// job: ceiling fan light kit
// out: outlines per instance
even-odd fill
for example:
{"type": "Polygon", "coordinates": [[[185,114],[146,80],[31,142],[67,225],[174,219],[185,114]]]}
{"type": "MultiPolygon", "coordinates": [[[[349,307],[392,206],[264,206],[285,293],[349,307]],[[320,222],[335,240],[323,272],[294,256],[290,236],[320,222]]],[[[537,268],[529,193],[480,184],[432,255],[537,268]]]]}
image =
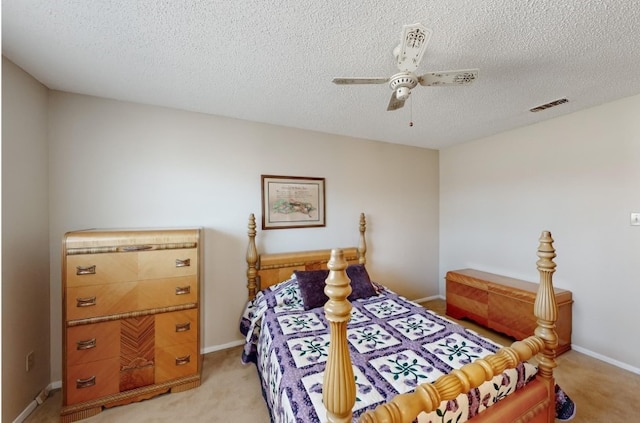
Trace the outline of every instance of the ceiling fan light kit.
{"type": "Polygon", "coordinates": [[[348,78],[334,78],[332,82],[340,85],[363,84],[381,84],[389,82],[389,87],[393,90],[387,109],[389,111],[396,110],[403,107],[405,102],[409,98],[412,89],[418,85],[429,86],[440,86],[467,85],[475,81],[478,76],[478,69],[456,70],[436,72],[430,72],[418,77],[414,72],[418,67],[426,50],[426,46],[431,37],[432,31],[421,24],[417,23],[410,25],[403,25],[401,43],[392,51],[396,59],[396,64],[400,72],[388,78],[364,78],[360,77],[348,78]]]}
{"type": "Polygon", "coordinates": [[[403,101],[407,99],[410,93],[410,90],[415,87],[418,83],[418,78],[412,73],[406,72],[393,75],[389,84],[390,88],[396,92],[396,96],[398,99],[403,101]]]}

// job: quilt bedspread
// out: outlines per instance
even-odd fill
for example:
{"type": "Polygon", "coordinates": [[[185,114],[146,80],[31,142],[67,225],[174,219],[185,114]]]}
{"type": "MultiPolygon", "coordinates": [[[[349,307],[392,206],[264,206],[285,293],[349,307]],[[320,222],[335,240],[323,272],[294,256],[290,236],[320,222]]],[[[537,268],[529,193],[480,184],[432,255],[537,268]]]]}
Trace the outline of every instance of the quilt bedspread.
{"type": "MultiPolygon", "coordinates": [[[[404,298],[377,284],[379,295],[354,301],[347,333],[356,383],[355,420],[366,410],[386,401],[395,395],[413,390],[418,384],[434,381],[440,376],[499,349],[499,345],[404,298]]],[[[305,311],[295,277],[259,293],[245,308],[239,327],[246,338],[242,359],[244,363],[255,362],[261,379],[263,393],[274,423],[326,421],[326,412],[322,403],[322,383],[329,342],[329,327],[322,307],[305,311]]],[[[442,404],[437,411],[419,416],[419,422],[463,422],[521,387],[535,376],[536,368],[528,363],[522,363],[515,369],[511,369],[467,394],[442,404]]]]}

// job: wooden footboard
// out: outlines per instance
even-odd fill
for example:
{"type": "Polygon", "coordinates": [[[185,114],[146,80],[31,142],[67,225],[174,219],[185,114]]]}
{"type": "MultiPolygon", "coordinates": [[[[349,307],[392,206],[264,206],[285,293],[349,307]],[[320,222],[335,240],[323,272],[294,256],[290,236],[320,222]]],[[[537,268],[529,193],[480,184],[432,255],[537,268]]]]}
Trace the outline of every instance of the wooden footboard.
{"type": "MultiPolygon", "coordinates": [[[[540,238],[537,266],[540,276],[540,285],[533,309],[538,325],[534,335],[492,354],[442,376],[434,382],[420,385],[412,392],[398,395],[390,401],[364,414],[359,421],[369,423],[410,423],[422,412],[433,412],[443,401],[455,399],[460,393],[465,393],[501,373],[507,368],[514,368],[520,362],[537,356],[539,368],[536,380],[477,416],[472,421],[515,421],[555,422],[555,400],[553,370],[556,366],[555,355],[558,339],[555,328],[558,313],[552,283],[552,275],[555,270],[553,241],[550,232],[544,231],[540,238]]],[[[330,299],[325,306],[325,313],[331,327],[331,344],[324,378],[323,397],[329,422],[350,422],[352,418],[351,410],[355,400],[355,384],[349,352],[346,331],[351,306],[346,299],[351,291],[345,270],[347,266],[342,249],[332,250],[328,266],[330,271],[325,292],[330,299]]]]}

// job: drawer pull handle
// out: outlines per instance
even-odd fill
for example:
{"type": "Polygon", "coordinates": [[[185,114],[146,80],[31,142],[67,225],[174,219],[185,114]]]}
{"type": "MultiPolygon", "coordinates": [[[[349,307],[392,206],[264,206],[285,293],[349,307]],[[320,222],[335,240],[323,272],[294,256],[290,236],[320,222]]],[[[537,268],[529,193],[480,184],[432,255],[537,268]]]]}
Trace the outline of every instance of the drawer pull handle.
{"type": "Polygon", "coordinates": [[[89,266],[77,266],[77,269],[76,274],[79,275],[89,275],[96,274],[96,265],[93,265],[89,266]]]}
{"type": "Polygon", "coordinates": [[[183,295],[190,294],[190,286],[186,286],[184,287],[176,287],[175,294],[176,295],[183,295]]]}
{"type": "Polygon", "coordinates": [[[77,379],[76,382],[76,388],[79,389],[87,388],[95,385],[96,383],[96,376],[91,376],[91,377],[84,379],[77,379]]]}
{"type": "Polygon", "coordinates": [[[92,339],[79,341],[75,344],[77,344],[77,350],[86,350],[91,349],[96,347],[96,340],[97,339],[93,338],[92,339]]]}
{"type": "Polygon", "coordinates": [[[122,251],[128,252],[137,251],[141,251],[148,250],[153,248],[153,246],[149,245],[129,245],[131,246],[126,246],[122,248],[122,251]]]}
{"type": "Polygon", "coordinates": [[[190,322],[185,322],[187,323],[177,323],[175,326],[175,332],[185,332],[190,330],[190,322]]]}
{"type": "Polygon", "coordinates": [[[96,298],[94,295],[93,297],[83,298],[77,298],[77,307],[84,307],[95,306],[96,304],[96,298]]]}
{"type": "Polygon", "coordinates": [[[189,267],[190,265],[190,259],[183,259],[185,260],[180,259],[176,259],[175,263],[175,267],[189,267]]]}
{"type": "Polygon", "coordinates": [[[180,366],[185,365],[190,363],[190,355],[186,355],[188,356],[178,357],[177,356],[175,360],[176,366],[180,366]]]}

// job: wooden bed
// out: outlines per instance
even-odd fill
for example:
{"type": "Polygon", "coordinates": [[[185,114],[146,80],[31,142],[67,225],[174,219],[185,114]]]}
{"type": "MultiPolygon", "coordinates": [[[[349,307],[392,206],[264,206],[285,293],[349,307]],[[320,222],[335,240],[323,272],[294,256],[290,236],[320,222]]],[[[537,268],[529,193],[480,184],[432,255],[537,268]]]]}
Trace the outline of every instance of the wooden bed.
{"type": "MultiPolygon", "coordinates": [[[[534,335],[499,350],[438,378],[435,382],[418,385],[414,391],[398,395],[360,416],[359,422],[407,423],[414,421],[420,413],[434,411],[442,402],[454,399],[461,393],[465,393],[498,375],[508,368],[513,368],[521,362],[536,358],[538,370],[535,380],[470,419],[473,423],[492,422],[545,422],[550,423],[555,421],[555,386],[553,370],[556,365],[555,356],[558,340],[555,328],[558,312],[551,279],[557,265],[552,261],[556,256],[550,232],[544,230],[539,240],[537,268],[540,275],[540,283],[534,306],[534,312],[538,324],[534,335]]],[[[322,399],[327,411],[327,422],[351,422],[356,393],[356,387],[347,338],[347,324],[350,318],[351,304],[346,299],[351,290],[345,270],[352,263],[366,264],[365,215],[360,215],[360,235],[357,247],[273,254],[258,254],[255,241],[256,233],[255,217],[251,213],[248,226],[247,273],[248,298],[253,299],[258,291],[287,279],[296,270],[330,269],[324,292],[329,298],[324,307],[326,319],[330,328],[330,342],[322,389],[322,399]]]]}

